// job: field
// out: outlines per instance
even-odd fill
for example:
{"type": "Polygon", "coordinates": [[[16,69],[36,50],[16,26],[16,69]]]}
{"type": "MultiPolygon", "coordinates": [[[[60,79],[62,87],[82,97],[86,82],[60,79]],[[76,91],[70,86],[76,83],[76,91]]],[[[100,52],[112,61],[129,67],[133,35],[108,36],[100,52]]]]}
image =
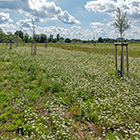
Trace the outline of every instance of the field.
{"type": "MultiPolygon", "coordinates": [[[[31,51],[30,44],[26,44],[25,46],[14,47],[11,49],[4,44],[0,44],[0,123],[0,139],[3,140],[21,139],[38,140],[48,139],[53,140],[63,139],[78,140],[86,139],[91,140],[128,140],[126,139],[135,140],[140,140],[140,44],[129,44],[129,55],[130,77],[120,78],[122,77],[115,76],[114,51],[114,44],[96,44],[95,48],[93,44],[56,44],[48,44],[47,49],[42,44],[38,44],[37,51],[37,55],[31,56],[31,51]]],[[[120,53],[120,47],[119,49],[118,56],[120,53]]]]}

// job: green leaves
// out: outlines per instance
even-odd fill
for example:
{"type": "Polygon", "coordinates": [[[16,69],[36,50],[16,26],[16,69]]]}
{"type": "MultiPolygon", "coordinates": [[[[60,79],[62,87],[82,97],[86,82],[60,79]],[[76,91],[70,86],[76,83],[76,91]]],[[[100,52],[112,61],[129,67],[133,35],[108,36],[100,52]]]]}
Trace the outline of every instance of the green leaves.
{"type": "Polygon", "coordinates": [[[130,23],[127,18],[127,14],[125,11],[125,13],[120,10],[122,9],[118,8],[117,8],[116,12],[117,12],[115,20],[113,24],[116,29],[117,29],[120,34],[121,38],[123,37],[123,32],[124,32],[130,27],[130,23]]]}

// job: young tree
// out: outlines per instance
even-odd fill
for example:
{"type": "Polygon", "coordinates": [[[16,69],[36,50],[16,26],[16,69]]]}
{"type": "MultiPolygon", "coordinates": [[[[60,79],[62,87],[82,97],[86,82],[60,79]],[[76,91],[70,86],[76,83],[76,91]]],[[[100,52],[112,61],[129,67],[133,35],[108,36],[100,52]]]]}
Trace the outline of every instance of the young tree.
{"type": "Polygon", "coordinates": [[[103,41],[102,37],[99,37],[98,40],[99,43],[103,43],[103,41]]]}
{"type": "Polygon", "coordinates": [[[26,43],[29,42],[29,34],[27,33],[25,33],[23,37],[23,41],[26,43]]]}
{"type": "Polygon", "coordinates": [[[0,42],[3,42],[4,41],[6,36],[2,29],[0,27],[0,42]]]}
{"type": "Polygon", "coordinates": [[[58,42],[60,39],[60,35],[58,34],[56,36],[58,42]]]}
{"type": "Polygon", "coordinates": [[[93,31],[93,38],[94,46],[96,46],[95,37],[95,33],[93,31]]]}
{"type": "Polygon", "coordinates": [[[114,23],[113,24],[113,25],[118,31],[120,35],[121,39],[122,43],[123,41],[123,34],[130,26],[130,22],[127,18],[127,13],[126,12],[122,12],[120,8],[117,8],[116,12],[117,12],[114,23]]]}
{"type": "Polygon", "coordinates": [[[41,38],[41,35],[40,34],[36,34],[35,37],[34,41],[39,42],[40,42],[41,38]]]}
{"type": "Polygon", "coordinates": [[[21,31],[17,31],[13,34],[18,36],[22,39],[23,39],[24,33],[20,30],[21,31]]]}
{"type": "Polygon", "coordinates": [[[65,41],[65,43],[71,43],[71,40],[68,38],[66,38],[65,41]]]}
{"type": "Polygon", "coordinates": [[[40,42],[43,43],[46,41],[47,37],[45,34],[41,34],[40,42]]]}
{"type": "Polygon", "coordinates": [[[11,32],[7,32],[7,36],[8,42],[12,42],[12,40],[14,37],[12,33],[11,32]]]}
{"type": "Polygon", "coordinates": [[[36,34],[35,29],[34,19],[32,18],[31,18],[32,22],[33,34],[33,40],[37,39],[36,38],[36,34]]]}
{"type": "Polygon", "coordinates": [[[51,33],[48,39],[48,42],[51,42],[53,39],[53,35],[51,33]]]}
{"type": "Polygon", "coordinates": [[[56,43],[57,41],[56,37],[55,39],[52,40],[53,43],[56,43]]]}

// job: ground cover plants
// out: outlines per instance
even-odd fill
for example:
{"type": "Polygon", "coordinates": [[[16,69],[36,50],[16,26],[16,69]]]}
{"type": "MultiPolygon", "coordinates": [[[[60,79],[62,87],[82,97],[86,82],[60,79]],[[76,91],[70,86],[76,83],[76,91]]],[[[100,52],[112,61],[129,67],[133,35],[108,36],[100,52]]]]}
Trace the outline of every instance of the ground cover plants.
{"type": "MultiPolygon", "coordinates": [[[[68,50],[81,51],[88,52],[92,52],[100,54],[110,54],[114,55],[114,47],[112,43],[98,43],[98,46],[97,44],[95,48],[94,45],[95,44],[78,43],[80,44],[72,43],[67,43],[69,44],[61,43],[49,43],[48,46],[59,48],[65,49],[68,50]]],[[[129,56],[135,57],[139,57],[140,55],[140,50],[139,48],[140,44],[129,44],[129,56]]],[[[121,53],[121,47],[118,47],[118,55],[122,54],[121,53]]],[[[125,54],[125,49],[124,52],[125,54]]]]}
{"type": "Polygon", "coordinates": [[[0,139],[55,139],[89,139],[93,140],[102,139],[117,140],[128,139],[136,140],[140,139],[140,79],[140,57],[138,57],[140,50],[139,45],[133,44],[130,45],[129,54],[134,54],[129,56],[130,70],[130,78],[125,77],[124,79],[115,76],[114,56],[113,52],[114,48],[113,44],[99,44],[92,50],[92,46],[85,44],[57,44],[48,44],[48,48],[41,47],[42,44],[38,44],[37,55],[31,56],[31,49],[29,44],[24,46],[14,47],[10,49],[2,43],[0,46],[0,121],[0,139]],[[94,50],[104,50],[111,53],[98,53],[94,50]]]}

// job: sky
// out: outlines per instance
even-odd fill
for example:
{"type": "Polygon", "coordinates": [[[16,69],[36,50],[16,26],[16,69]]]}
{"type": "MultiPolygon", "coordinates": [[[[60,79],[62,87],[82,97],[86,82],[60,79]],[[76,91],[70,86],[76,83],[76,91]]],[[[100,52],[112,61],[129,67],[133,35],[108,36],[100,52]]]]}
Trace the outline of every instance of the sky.
{"type": "Polygon", "coordinates": [[[32,35],[32,24],[31,19],[34,19],[36,34],[45,33],[48,37],[51,33],[55,38],[58,33],[61,37],[73,39],[74,38],[86,40],[95,38],[96,40],[100,37],[105,38],[118,38],[119,36],[117,30],[113,27],[112,23],[113,23],[116,12],[118,6],[122,11],[127,13],[127,17],[131,24],[130,28],[124,34],[124,38],[131,39],[140,39],[140,0],[0,0],[0,27],[5,33],[9,32],[9,31],[13,33],[18,30],[22,30],[25,33],[32,35]]]}

